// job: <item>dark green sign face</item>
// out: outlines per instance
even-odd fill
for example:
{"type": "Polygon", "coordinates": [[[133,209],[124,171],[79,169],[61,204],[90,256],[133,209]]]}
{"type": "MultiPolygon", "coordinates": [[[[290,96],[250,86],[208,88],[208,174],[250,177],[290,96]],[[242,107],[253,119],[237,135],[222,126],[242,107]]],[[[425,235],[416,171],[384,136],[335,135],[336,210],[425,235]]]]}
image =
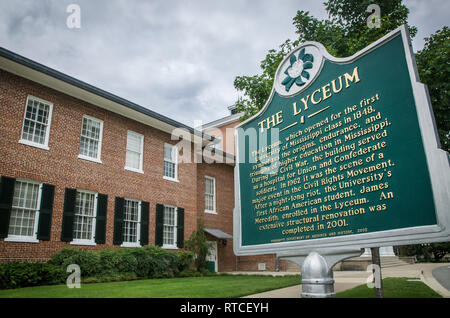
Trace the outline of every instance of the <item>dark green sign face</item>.
{"type": "Polygon", "coordinates": [[[324,57],[320,50],[312,45],[297,49],[280,67],[275,80],[275,91],[269,104],[261,114],[243,124],[238,131],[238,152],[240,204],[241,244],[245,246],[282,242],[312,240],[437,224],[430,180],[402,38],[400,34],[384,44],[349,63],[338,63],[324,57]]]}

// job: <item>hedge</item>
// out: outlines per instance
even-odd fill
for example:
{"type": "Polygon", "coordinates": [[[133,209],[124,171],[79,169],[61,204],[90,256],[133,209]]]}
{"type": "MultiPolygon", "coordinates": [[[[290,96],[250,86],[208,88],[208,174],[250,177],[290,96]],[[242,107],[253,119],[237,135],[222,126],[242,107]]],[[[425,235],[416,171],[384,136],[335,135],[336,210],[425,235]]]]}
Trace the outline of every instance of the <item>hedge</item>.
{"type": "Polygon", "coordinates": [[[125,276],[141,278],[153,278],[174,277],[187,270],[192,263],[194,257],[192,252],[185,251],[177,252],[169,252],[157,246],[137,248],[127,248],[107,249],[99,251],[92,251],[80,250],[72,247],[64,249],[54,254],[48,263],[60,267],[63,271],[71,264],[76,264],[80,266],[81,278],[96,277],[102,277],[106,278],[110,277],[125,276]]]}
{"type": "Polygon", "coordinates": [[[0,289],[8,289],[24,287],[46,285],[59,284],[65,282],[68,274],[58,266],[42,263],[2,263],[0,266],[0,289]]]}

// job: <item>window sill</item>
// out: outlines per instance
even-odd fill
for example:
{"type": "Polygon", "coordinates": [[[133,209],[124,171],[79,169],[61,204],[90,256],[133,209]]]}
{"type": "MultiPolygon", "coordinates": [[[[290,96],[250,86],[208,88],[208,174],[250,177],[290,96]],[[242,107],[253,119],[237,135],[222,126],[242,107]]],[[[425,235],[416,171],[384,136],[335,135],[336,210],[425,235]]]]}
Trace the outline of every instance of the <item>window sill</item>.
{"type": "Polygon", "coordinates": [[[173,245],[163,245],[162,248],[165,249],[169,249],[173,250],[178,249],[178,247],[173,245]]]}
{"type": "Polygon", "coordinates": [[[98,163],[102,164],[102,161],[100,159],[88,157],[80,154],[79,156],[78,154],[78,158],[81,159],[89,161],[98,163]]]}
{"type": "Polygon", "coordinates": [[[70,242],[71,245],[79,245],[92,246],[96,246],[96,243],[94,241],[80,240],[75,241],[75,240],[70,242]]]}
{"type": "Polygon", "coordinates": [[[125,170],[138,173],[143,174],[144,174],[144,171],[142,170],[128,167],[124,167],[124,171],[125,170]]]}
{"type": "Polygon", "coordinates": [[[140,247],[142,246],[138,243],[129,243],[125,242],[120,245],[121,247],[136,248],[140,247]]]}
{"type": "Polygon", "coordinates": [[[32,243],[39,243],[39,240],[35,238],[31,237],[27,237],[13,236],[9,236],[3,240],[6,242],[15,242],[32,243]]]}
{"type": "Polygon", "coordinates": [[[174,178],[166,177],[168,176],[163,176],[163,179],[166,180],[174,182],[179,182],[179,180],[174,178]]]}
{"type": "Polygon", "coordinates": [[[45,150],[49,150],[49,147],[46,145],[41,144],[32,142],[27,140],[21,139],[20,138],[19,143],[22,144],[45,150]]]}
{"type": "Polygon", "coordinates": [[[209,210],[205,210],[204,212],[209,214],[213,214],[217,215],[217,212],[215,211],[209,210]]]}

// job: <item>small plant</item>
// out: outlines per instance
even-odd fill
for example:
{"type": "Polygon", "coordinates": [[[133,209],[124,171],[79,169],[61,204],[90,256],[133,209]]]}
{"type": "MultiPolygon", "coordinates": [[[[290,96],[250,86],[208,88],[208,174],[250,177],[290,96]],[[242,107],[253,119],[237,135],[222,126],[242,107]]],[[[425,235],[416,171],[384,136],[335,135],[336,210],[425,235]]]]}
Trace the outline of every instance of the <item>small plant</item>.
{"type": "Polygon", "coordinates": [[[197,230],[192,233],[189,240],[185,241],[185,245],[189,250],[195,254],[195,266],[197,271],[201,272],[207,269],[207,261],[206,259],[209,254],[209,247],[204,230],[203,220],[200,218],[198,221],[198,226],[197,230]]]}

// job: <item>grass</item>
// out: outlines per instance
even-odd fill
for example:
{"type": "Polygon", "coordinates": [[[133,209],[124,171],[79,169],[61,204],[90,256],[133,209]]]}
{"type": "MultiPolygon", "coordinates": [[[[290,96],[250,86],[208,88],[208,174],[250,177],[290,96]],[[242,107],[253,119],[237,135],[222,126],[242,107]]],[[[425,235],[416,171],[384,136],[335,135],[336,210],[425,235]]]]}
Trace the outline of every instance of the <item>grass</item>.
{"type": "MultiPolygon", "coordinates": [[[[441,296],[421,281],[408,281],[408,278],[385,278],[383,281],[384,298],[441,298],[441,296]]],[[[354,288],[338,293],[336,298],[374,298],[374,290],[369,288],[365,285],[361,285],[354,288]]]]}
{"type": "Polygon", "coordinates": [[[0,298],[81,298],[85,297],[90,298],[209,298],[232,298],[244,296],[271,290],[300,284],[301,280],[300,275],[292,275],[272,277],[273,276],[233,275],[218,275],[215,276],[161,279],[140,280],[121,282],[102,283],[82,284],[80,289],[69,289],[66,285],[44,286],[5,290],[0,290],[0,298]]]}

